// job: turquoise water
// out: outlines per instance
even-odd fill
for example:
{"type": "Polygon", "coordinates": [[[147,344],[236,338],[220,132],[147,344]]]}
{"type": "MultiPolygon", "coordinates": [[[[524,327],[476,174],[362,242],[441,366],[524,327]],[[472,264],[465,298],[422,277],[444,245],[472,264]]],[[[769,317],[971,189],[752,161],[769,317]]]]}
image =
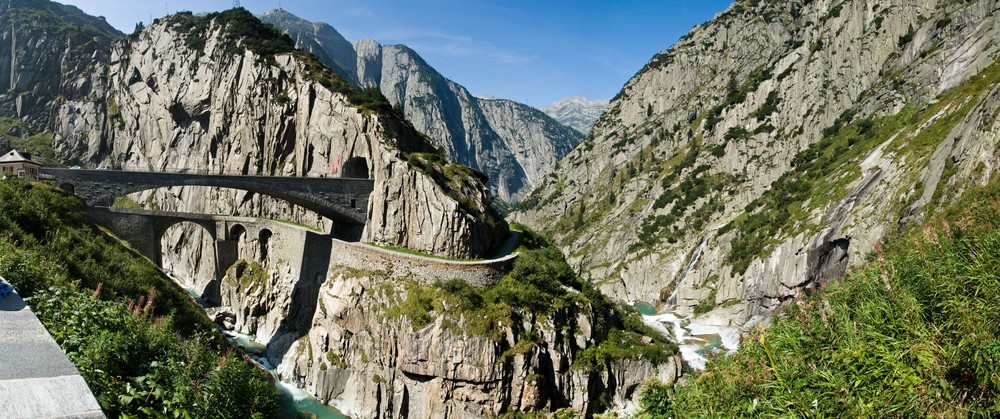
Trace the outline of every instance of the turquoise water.
{"type": "Polygon", "coordinates": [[[717,334],[709,334],[707,335],[694,335],[704,343],[698,343],[700,348],[696,350],[696,353],[703,356],[712,352],[721,346],[722,344],[721,336],[717,334]]]}
{"type": "Polygon", "coordinates": [[[656,308],[650,304],[640,301],[634,302],[634,307],[643,315],[652,316],[658,314],[656,308]]]}
{"type": "MultiPolygon", "coordinates": [[[[281,393],[280,401],[284,418],[289,419],[307,418],[316,419],[344,419],[349,417],[332,407],[324,404],[312,397],[303,390],[281,382],[275,377],[275,384],[281,393]]],[[[253,357],[266,367],[272,369],[265,359],[257,357],[265,352],[266,347],[256,341],[250,336],[226,333],[226,337],[232,344],[253,357]]],[[[271,371],[273,376],[275,372],[271,371]]]]}
{"type": "Polygon", "coordinates": [[[284,417],[288,419],[308,418],[313,419],[345,419],[349,417],[344,415],[336,409],[322,403],[318,400],[310,396],[301,389],[291,387],[283,383],[276,382],[277,386],[281,392],[281,396],[280,400],[284,417]]]}

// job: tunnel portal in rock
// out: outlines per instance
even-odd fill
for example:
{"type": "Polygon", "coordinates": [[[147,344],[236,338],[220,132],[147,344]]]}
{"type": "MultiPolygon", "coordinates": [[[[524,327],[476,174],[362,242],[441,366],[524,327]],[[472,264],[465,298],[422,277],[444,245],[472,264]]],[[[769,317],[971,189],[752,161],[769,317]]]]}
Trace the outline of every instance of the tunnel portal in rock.
{"type": "Polygon", "coordinates": [[[258,237],[258,241],[260,249],[259,256],[259,262],[263,265],[267,265],[268,260],[269,250],[271,240],[273,233],[268,229],[265,228],[260,230],[258,237]]]}
{"type": "Polygon", "coordinates": [[[370,178],[369,171],[369,166],[366,158],[362,157],[352,157],[343,164],[342,172],[344,178],[359,179],[366,179],[370,178]]]}

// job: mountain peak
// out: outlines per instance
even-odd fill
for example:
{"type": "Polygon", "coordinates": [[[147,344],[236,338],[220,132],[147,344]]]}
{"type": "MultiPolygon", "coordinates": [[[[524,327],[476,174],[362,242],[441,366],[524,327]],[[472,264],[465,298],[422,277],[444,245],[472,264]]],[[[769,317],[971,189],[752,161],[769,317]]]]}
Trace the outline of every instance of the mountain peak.
{"type": "Polygon", "coordinates": [[[540,107],[539,109],[563,124],[585,134],[590,132],[595,124],[609,104],[609,99],[602,99],[592,100],[582,96],[570,96],[540,107]]]}
{"type": "Polygon", "coordinates": [[[310,52],[335,72],[353,84],[357,85],[357,57],[354,46],[348,41],[333,27],[323,22],[311,22],[280,8],[267,11],[258,16],[261,21],[271,24],[287,33],[294,41],[297,48],[310,52]]]}
{"type": "MultiPolygon", "coordinates": [[[[527,105],[497,98],[477,98],[463,86],[447,78],[432,67],[413,49],[403,44],[383,45],[375,40],[365,39],[353,42],[324,40],[322,32],[314,29],[309,22],[279,10],[261,14],[261,19],[282,28],[295,40],[298,47],[311,52],[330,67],[339,67],[345,77],[357,86],[378,88],[393,105],[399,107],[418,130],[434,140],[435,144],[452,160],[484,172],[489,178],[488,185],[495,196],[504,201],[516,202],[538,183],[550,167],[582,140],[582,135],[527,105]]],[[[330,27],[316,22],[315,27],[330,27]]]]}

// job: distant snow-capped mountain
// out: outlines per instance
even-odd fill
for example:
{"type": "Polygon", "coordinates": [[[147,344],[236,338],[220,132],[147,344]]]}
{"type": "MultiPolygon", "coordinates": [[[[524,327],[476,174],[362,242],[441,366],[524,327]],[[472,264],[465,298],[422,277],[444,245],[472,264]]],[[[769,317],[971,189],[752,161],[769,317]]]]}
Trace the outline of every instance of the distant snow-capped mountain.
{"type": "Polygon", "coordinates": [[[609,99],[591,100],[581,96],[571,96],[540,107],[539,109],[564,125],[568,126],[580,132],[585,135],[589,133],[609,104],[609,99]]]}

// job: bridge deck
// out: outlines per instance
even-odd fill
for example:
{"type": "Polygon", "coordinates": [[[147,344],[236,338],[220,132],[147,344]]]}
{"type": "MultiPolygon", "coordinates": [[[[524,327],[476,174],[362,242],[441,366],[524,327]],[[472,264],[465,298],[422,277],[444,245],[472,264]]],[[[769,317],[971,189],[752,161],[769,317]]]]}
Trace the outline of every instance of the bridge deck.
{"type": "Polygon", "coordinates": [[[374,188],[374,179],[312,177],[253,176],[245,175],[98,170],[42,168],[42,174],[54,177],[61,186],[66,186],[92,206],[110,207],[116,198],[132,193],[156,188],[176,186],[202,186],[228,188],[248,191],[277,198],[316,212],[339,223],[364,225],[367,220],[368,201],[374,188]]]}

